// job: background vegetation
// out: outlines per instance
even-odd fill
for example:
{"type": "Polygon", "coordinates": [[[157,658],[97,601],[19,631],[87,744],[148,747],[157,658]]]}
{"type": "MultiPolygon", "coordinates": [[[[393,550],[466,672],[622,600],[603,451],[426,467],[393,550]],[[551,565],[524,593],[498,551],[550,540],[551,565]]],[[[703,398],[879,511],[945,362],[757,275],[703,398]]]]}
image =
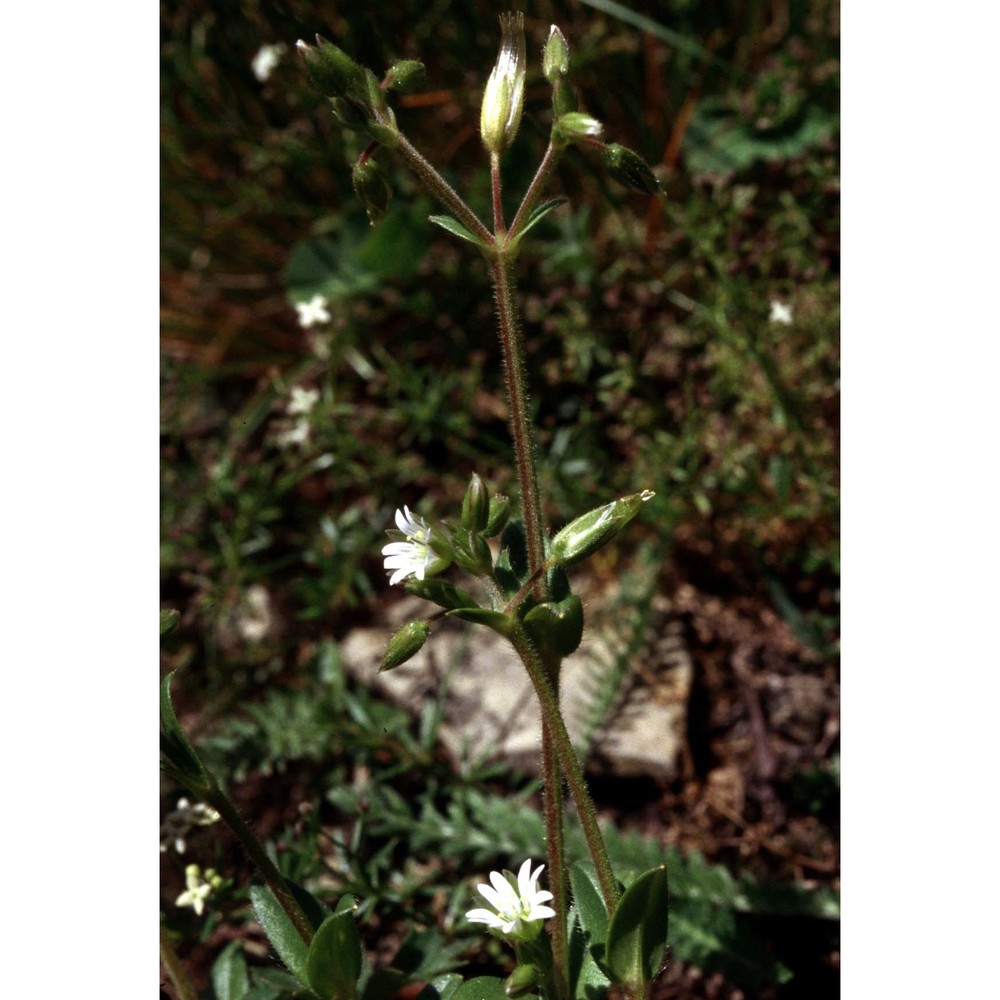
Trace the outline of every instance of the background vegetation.
{"type": "MultiPolygon", "coordinates": [[[[361,146],[340,130],[294,58],[294,40],[322,33],[377,72],[399,57],[425,61],[428,90],[399,103],[401,126],[485,215],[489,178],[477,135],[480,90],[496,55],[498,5],[470,1],[362,5],[196,1],[162,6],[163,605],[182,612],[163,667],[181,667],[175,699],[258,831],[270,837],[288,874],[363,897],[366,942],[374,951],[409,924],[438,937],[433,951],[453,966],[489,969],[502,960],[462,924],[468,880],[512,853],[541,852],[531,781],[473,763],[458,774],[435,751],[436,706],[415,722],[344,678],[336,643],[351,626],[376,620],[390,599],[378,553],[395,506],[419,501],[440,514],[457,508],[472,469],[500,489],[514,490],[487,274],[471,254],[425,220],[437,207],[401,172],[391,215],[373,230],[352,193],[349,165],[361,146]],[[292,386],[319,390],[304,443],[285,444],[292,386]],[[320,291],[331,301],[328,331],[302,330],[292,306],[320,291]],[[289,46],[267,80],[256,78],[251,63],[263,44],[289,46]]],[[[507,192],[523,190],[546,142],[548,98],[538,59],[550,22],[564,29],[582,106],[658,168],[667,196],[662,202],[623,192],[582,152],[563,159],[550,190],[571,200],[534,231],[520,268],[543,486],[552,525],[615,495],[649,487],[658,493],[614,553],[595,565],[597,587],[642,563],[681,617],[696,669],[684,776],[671,784],[593,782],[619,859],[639,866],[651,850],[671,852],[674,960],[662,996],[833,996],[837,981],[838,693],[838,4],[827,0],[528,3],[529,74],[525,120],[504,178],[507,192]],[[792,306],[792,324],[772,321],[772,302],[792,306]],[[807,692],[807,705],[789,706],[788,692],[807,692]]],[[[206,921],[174,908],[185,860],[164,855],[163,912],[181,953],[206,985],[220,953],[245,955],[263,992],[271,964],[247,915],[245,866],[212,831],[195,841],[232,880],[206,921]]]]}

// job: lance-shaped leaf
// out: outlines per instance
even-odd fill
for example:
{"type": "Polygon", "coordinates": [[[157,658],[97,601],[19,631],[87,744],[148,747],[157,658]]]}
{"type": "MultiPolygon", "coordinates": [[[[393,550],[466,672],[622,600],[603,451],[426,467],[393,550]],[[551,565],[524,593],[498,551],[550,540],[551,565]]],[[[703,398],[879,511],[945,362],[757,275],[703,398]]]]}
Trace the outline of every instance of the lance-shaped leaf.
{"type": "Polygon", "coordinates": [[[667,941],[668,919],[668,885],[666,865],[661,865],[642,874],[631,884],[620,899],[609,924],[605,955],[605,964],[614,979],[636,991],[654,978],[662,967],[667,941]]]}
{"type": "Polygon", "coordinates": [[[196,795],[205,796],[217,787],[214,778],[204,766],[179,724],[172,703],[170,688],[173,671],[162,680],[160,694],[160,715],[161,723],[160,748],[164,758],[161,762],[161,768],[171,777],[196,795]]]}
{"type": "Polygon", "coordinates": [[[464,225],[456,219],[447,215],[430,215],[429,221],[458,237],[482,249],[487,249],[486,243],[474,234],[464,225]]]}
{"type": "Polygon", "coordinates": [[[504,981],[494,977],[481,976],[468,980],[461,985],[452,996],[452,1000],[508,1000],[504,981]]]}
{"type": "Polygon", "coordinates": [[[335,912],[327,918],[316,932],[310,945],[306,959],[306,967],[309,987],[326,1000],[354,1000],[358,978],[362,967],[362,951],[354,917],[356,905],[351,897],[346,896],[341,899],[335,912]]]}
{"type": "Polygon", "coordinates": [[[563,204],[567,203],[568,198],[555,198],[545,202],[534,209],[530,214],[523,226],[510,243],[513,248],[516,248],[525,235],[546,216],[552,211],[563,204]]]}
{"type": "Polygon", "coordinates": [[[267,886],[256,885],[250,887],[250,898],[254,913],[270,942],[287,968],[303,986],[308,987],[307,962],[308,950],[306,944],[284,909],[267,886]]]}
{"type": "Polygon", "coordinates": [[[571,594],[560,602],[545,602],[534,607],[524,616],[524,624],[529,636],[536,644],[543,655],[555,655],[561,658],[569,656],[579,647],[582,637],[584,621],[582,603],[579,597],[571,594]]]}

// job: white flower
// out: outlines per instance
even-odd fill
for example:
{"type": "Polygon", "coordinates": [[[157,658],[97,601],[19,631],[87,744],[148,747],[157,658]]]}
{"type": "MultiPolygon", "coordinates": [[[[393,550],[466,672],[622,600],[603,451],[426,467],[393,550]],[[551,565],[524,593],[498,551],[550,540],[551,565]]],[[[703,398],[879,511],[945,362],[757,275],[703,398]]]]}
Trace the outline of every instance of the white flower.
{"type": "MultiPolygon", "coordinates": [[[[212,882],[203,880],[199,865],[194,864],[186,866],[185,873],[187,889],[176,898],[175,905],[180,907],[191,906],[197,915],[201,915],[204,910],[205,901],[213,889],[212,882]]],[[[208,870],[205,875],[215,874],[208,870]]]]}
{"type": "Polygon", "coordinates": [[[308,420],[301,419],[275,434],[275,442],[277,446],[283,448],[295,445],[304,446],[308,444],[311,430],[308,420]]]}
{"type": "Polygon", "coordinates": [[[490,872],[491,885],[481,884],[476,888],[494,909],[477,908],[466,912],[466,919],[472,922],[481,922],[505,935],[530,941],[540,930],[540,921],[555,916],[555,910],[544,904],[553,898],[552,893],[538,888],[537,881],[545,865],[540,865],[535,871],[531,871],[531,859],[527,859],[522,865],[518,873],[515,887],[512,873],[490,872]]]}
{"type": "Polygon", "coordinates": [[[331,316],[327,308],[328,300],[322,295],[317,293],[307,302],[297,303],[295,307],[297,309],[299,322],[302,327],[308,328],[318,323],[330,322],[331,316]]]}
{"type": "Polygon", "coordinates": [[[260,584],[253,584],[245,591],[242,608],[236,620],[236,628],[242,638],[250,642],[259,642],[265,638],[271,629],[272,621],[270,596],[267,588],[260,584]]]}
{"type": "Polygon", "coordinates": [[[776,300],[771,300],[769,321],[781,325],[791,325],[793,321],[793,306],[776,300]]]}
{"type": "Polygon", "coordinates": [[[395,521],[400,532],[406,539],[392,542],[383,547],[384,567],[387,571],[392,571],[388,584],[394,585],[412,575],[423,581],[427,569],[440,561],[430,547],[432,531],[425,521],[418,516],[412,514],[405,504],[403,510],[396,510],[395,521]]]}
{"type": "Polygon", "coordinates": [[[160,848],[161,852],[166,851],[171,844],[178,853],[184,853],[186,846],[186,838],[193,825],[209,825],[220,820],[220,814],[206,803],[197,803],[192,806],[186,798],[180,798],[175,809],[166,816],[162,824],[160,833],[161,839],[160,848]]]}
{"type": "Polygon", "coordinates": [[[319,400],[320,396],[319,390],[313,389],[305,389],[299,386],[293,386],[290,393],[291,397],[286,407],[286,412],[290,415],[308,415],[319,400]]]}
{"type": "Polygon", "coordinates": [[[261,82],[266,82],[280,61],[287,47],[283,42],[274,44],[262,46],[254,57],[251,64],[254,75],[261,82]]]}

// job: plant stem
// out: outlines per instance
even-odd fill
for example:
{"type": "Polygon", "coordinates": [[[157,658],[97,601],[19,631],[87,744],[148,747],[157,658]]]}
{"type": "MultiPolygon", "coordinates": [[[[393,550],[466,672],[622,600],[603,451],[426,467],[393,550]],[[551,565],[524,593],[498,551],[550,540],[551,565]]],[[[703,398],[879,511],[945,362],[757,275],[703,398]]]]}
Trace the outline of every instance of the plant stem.
{"type": "Polygon", "coordinates": [[[286,885],[285,881],[257,838],[239,814],[226,794],[217,788],[206,796],[211,806],[216,809],[235,834],[279,903],[285,911],[307,946],[311,943],[314,933],[313,926],[286,885]]]}
{"type": "Polygon", "coordinates": [[[570,740],[559,706],[554,687],[544,664],[525,633],[520,623],[509,637],[526,668],[540,704],[544,726],[551,735],[560,767],[569,787],[598,877],[608,913],[612,913],[618,897],[618,891],[604,840],[597,821],[596,811],[587,789],[582,767],[570,740]]]}
{"type": "Polygon", "coordinates": [[[495,242],[493,235],[472,210],[440,174],[410,142],[402,133],[398,133],[398,144],[395,149],[404,159],[409,166],[440,201],[483,243],[490,246],[495,242]]]}
{"type": "MultiPolygon", "coordinates": [[[[545,528],[540,502],[534,458],[534,442],[528,412],[526,379],[522,340],[518,326],[511,271],[512,263],[503,248],[498,247],[496,253],[489,261],[497,306],[498,324],[504,359],[504,371],[510,415],[510,427],[514,445],[526,535],[529,570],[532,576],[539,572],[544,562],[544,548],[545,528]]],[[[535,595],[540,602],[546,599],[546,581],[540,576],[535,586],[535,595]]]]}
{"type": "Polygon", "coordinates": [[[545,819],[547,852],[549,868],[549,883],[552,887],[554,908],[556,915],[552,924],[551,937],[554,983],[557,1000],[568,1000],[569,994],[568,970],[569,965],[567,930],[568,895],[567,890],[561,774],[550,726],[543,720],[542,733],[542,769],[544,785],[543,803],[545,819]]]}
{"type": "Polygon", "coordinates": [[[160,929],[160,955],[161,961],[177,993],[179,1000],[199,1000],[198,994],[193,985],[173,945],[165,928],[161,924],[160,929]]]}
{"type": "Polygon", "coordinates": [[[499,154],[494,152],[491,156],[491,181],[494,227],[494,234],[499,240],[507,233],[503,214],[499,154]]]}
{"type": "Polygon", "coordinates": [[[554,167],[559,155],[560,150],[550,141],[543,158],[515,216],[509,230],[508,238],[513,239],[518,235],[534,207],[554,167]]]}

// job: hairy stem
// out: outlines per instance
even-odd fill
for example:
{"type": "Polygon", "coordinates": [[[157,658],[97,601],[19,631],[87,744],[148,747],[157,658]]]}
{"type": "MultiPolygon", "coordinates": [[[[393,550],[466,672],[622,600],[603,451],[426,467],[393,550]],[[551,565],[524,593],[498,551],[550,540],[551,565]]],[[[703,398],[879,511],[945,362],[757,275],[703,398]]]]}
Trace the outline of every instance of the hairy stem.
{"type": "Polygon", "coordinates": [[[567,889],[562,792],[562,780],[553,738],[549,725],[543,721],[542,732],[542,769],[544,784],[544,807],[549,878],[556,915],[551,926],[554,983],[557,1000],[566,1000],[569,996],[568,972],[569,968],[567,929],[568,895],[567,889]]]}
{"type": "Polygon", "coordinates": [[[550,141],[543,158],[515,216],[509,230],[508,239],[516,238],[536,204],[558,158],[560,150],[550,141]]]}
{"type": "Polygon", "coordinates": [[[523,343],[519,328],[514,300],[511,263],[506,253],[501,249],[489,261],[496,299],[499,331],[504,356],[504,370],[510,415],[510,427],[514,445],[527,543],[529,570],[532,576],[539,574],[534,590],[537,600],[545,600],[546,584],[540,573],[545,557],[544,549],[545,527],[540,501],[534,457],[534,444],[531,424],[528,413],[526,374],[523,355],[523,343]]]}
{"type": "Polygon", "coordinates": [[[543,722],[551,736],[560,767],[569,787],[598,877],[602,894],[610,915],[619,896],[606,846],[597,820],[596,811],[587,789],[582,767],[570,740],[558,703],[557,695],[544,664],[519,624],[509,637],[527,670],[540,704],[543,722]]]}
{"type": "Polygon", "coordinates": [[[399,132],[396,149],[413,171],[442,203],[479,239],[488,246],[495,242],[493,235],[472,210],[440,174],[410,142],[399,132]]]}
{"type": "Polygon", "coordinates": [[[307,946],[312,942],[314,928],[287,886],[282,876],[250,828],[238,813],[229,798],[221,790],[217,789],[207,796],[209,802],[218,812],[237,837],[279,903],[285,911],[307,946]]]}

